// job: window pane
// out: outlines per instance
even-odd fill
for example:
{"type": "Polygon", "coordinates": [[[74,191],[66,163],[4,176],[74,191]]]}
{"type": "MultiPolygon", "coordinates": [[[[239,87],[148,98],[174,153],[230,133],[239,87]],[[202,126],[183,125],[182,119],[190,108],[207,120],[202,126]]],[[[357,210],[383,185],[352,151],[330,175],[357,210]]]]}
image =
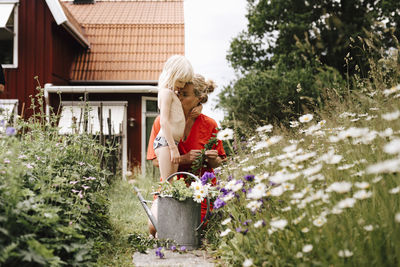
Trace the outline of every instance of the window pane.
{"type": "Polygon", "coordinates": [[[0,53],[0,63],[3,64],[13,64],[13,39],[5,40],[1,37],[3,37],[2,31],[3,33],[4,29],[2,29],[0,35],[0,48],[1,46],[0,53]]]}
{"type": "Polygon", "coordinates": [[[147,116],[146,119],[146,147],[145,152],[147,152],[147,149],[149,141],[150,135],[152,128],[152,126],[156,117],[151,117],[147,116]]]}
{"type": "Polygon", "coordinates": [[[146,112],[158,112],[157,101],[158,100],[146,100],[146,112]]]}
{"type": "Polygon", "coordinates": [[[14,44],[14,10],[11,14],[9,19],[6,24],[6,28],[1,28],[0,31],[0,63],[3,64],[13,64],[14,62],[13,58],[14,44]]]}

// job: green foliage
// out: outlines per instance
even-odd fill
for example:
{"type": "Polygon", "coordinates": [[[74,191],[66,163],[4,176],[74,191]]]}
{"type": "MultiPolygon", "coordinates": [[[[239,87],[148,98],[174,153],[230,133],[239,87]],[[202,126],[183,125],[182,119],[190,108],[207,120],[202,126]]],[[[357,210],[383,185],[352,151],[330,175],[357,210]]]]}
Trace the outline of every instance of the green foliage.
{"type": "Polygon", "coordinates": [[[185,201],[186,199],[193,198],[194,191],[192,188],[188,187],[185,181],[185,179],[177,179],[177,177],[174,177],[172,181],[168,181],[160,182],[160,195],[162,196],[166,196],[171,197],[180,201],[185,201]]]}
{"type": "Polygon", "coordinates": [[[393,45],[390,35],[391,30],[395,36],[400,37],[399,25],[400,19],[397,11],[400,5],[397,1],[375,0],[323,1],[316,0],[304,1],[262,0],[258,1],[248,0],[248,28],[232,41],[230,50],[227,58],[235,69],[244,73],[253,70],[262,70],[269,69],[282,60],[289,69],[295,68],[296,60],[291,54],[298,52],[295,36],[303,43],[308,40],[312,46],[315,54],[323,63],[336,69],[342,74],[346,73],[344,57],[350,52],[359,66],[363,69],[367,64],[357,47],[350,47],[350,38],[357,39],[358,35],[364,39],[371,30],[382,34],[382,47],[387,48],[393,45]]]}
{"type": "MultiPolygon", "coordinates": [[[[371,56],[365,55],[371,67],[366,78],[361,75],[348,76],[348,80],[354,83],[352,88],[338,87],[324,91],[325,104],[307,120],[298,119],[291,130],[275,127],[272,133],[259,131],[241,144],[241,155],[233,155],[219,173],[220,187],[224,188],[216,201],[224,201],[219,209],[214,210],[213,225],[206,234],[210,248],[221,260],[223,265],[240,266],[250,262],[258,266],[398,266],[400,262],[400,251],[397,245],[400,239],[400,152],[400,90],[398,49],[381,53],[365,40],[361,40],[367,49],[375,49],[371,56]],[[248,178],[253,174],[254,180],[248,178]]],[[[323,79],[331,79],[330,75],[322,74],[323,79]]]]}
{"type": "Polygon", "coordinates": [[[233,67],[241,76],[224,89],[220,96],[219,106],[227,111],[226,124],[235,117],[240,127],[251,128],[264,123],[286,123],[294,116],[323,107],[328,100],[324,98],[329,90],[341,97],[349,91],[358,88],[350,77],[356,74],[362,79],[370,78],[371,63],[369,58],[380,59],[383,51],[387,52],[397,46],[397,39],[400,35],[399,26],[400,18],[394,10],[398,10],[400,6],[398,1],[377,0],[319,1],[248,0],[248,28],[232,40],[227,58],[233,67]],[[302,89],[300,93],[295,92],[299,83],[302,89]],[[342,85],[347,81],[347,87],[342,85]]]}
{"type": "Polygon", "coordinates": [[[47,118],[43,112],[42,88],[36,97],[37,106],[33,105],[34,115],[26,121],[19,120],[16,125],[17,135],[11,136],[2,136],[0,142],[0,266],[57,266],[61,265],[76,266],[86,266],[94,263],[102,248],[102,244],[109,238],[111,230],[107,211],[109,203],[106,195],[108,188],[107,178],[112,174],[100,166],[101,160],[101,154],[107,156],[107,152],[90,135],[59,135],[57,127],[53,126],[58,118],[51,116],[47,118]]]}
{"type": "Polygon", "coordinates": [[[286,69],[282,64],[278,67],[280,68],[262,71],[254,71],[250,73],[224,89],[219,96],[220,98],[219,106],[228,112],[227,120],[232,120],[234,116],[242,129],[254,128],[255,125],[266,124],[267,122],[282,123],[286,123],[295,116],[309,110],[313,110],[323,105],[321,93],[323,87],[328,89],[339,88],[344,83],[339,73],[333,69],[321,66],[317,69],[307,65],[292,70],[286,69]]]}
{"type": "Polygon", "coordinates": [[[206,157],[205,152],[212,149],[216,146],[218,141],[216,137],[216,134],[212,134],[214,135],[208,140],[207,144],[205,144],[203,149],[201,149],[200,155],[192,162],[191,171],[194,175],[199,176],[201,175],[202,171],[203,168],[206,167],[205,163],[206,157]]]}

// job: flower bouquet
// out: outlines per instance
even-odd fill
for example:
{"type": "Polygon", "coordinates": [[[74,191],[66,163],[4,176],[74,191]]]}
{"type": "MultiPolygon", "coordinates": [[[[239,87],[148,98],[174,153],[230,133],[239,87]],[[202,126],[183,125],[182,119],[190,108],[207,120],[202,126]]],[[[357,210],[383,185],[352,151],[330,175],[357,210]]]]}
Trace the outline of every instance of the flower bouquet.
{"type": "Polygon", "coordinates": [[[197,203],[201,203],[205,198],[215,198],[218,192],[214,187],[211,187],[211,180],[216,177],[214,174],[209,172],[205,172],[201,179],[197,179],[190,183],[194,179],[188,178],[179,178],[176,176],[169,181],[160,182],[160,191],[159,195],[162,197],[171,197],[175,199],[180,201],[184,201],[191,198],[197,203]]]}

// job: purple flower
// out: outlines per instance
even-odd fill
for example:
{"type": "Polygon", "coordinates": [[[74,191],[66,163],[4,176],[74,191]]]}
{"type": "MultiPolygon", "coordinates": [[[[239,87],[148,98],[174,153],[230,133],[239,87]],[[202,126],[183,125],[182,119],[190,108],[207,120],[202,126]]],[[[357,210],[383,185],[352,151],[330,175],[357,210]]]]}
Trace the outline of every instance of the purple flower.
{"type": "Polygon", "coordinates": [[[201,178],[202,185],[205,185],[206,184],[214,178],[215,178],[215,177],[214,173],[210,172],[205,172],[201,178]]]}
{"type": "Polygon", "coordinates": [[[214,203],[214,209],[218,209],[226,205],[226,204],[222,199],[218,198],[217,198],[214,203]]]}
{"type": "Polygon", "coordinates": [[[252,222],[252,220],[245,220],[247,221],[243,222],[243,225],[247,226],[248,224],[252,222]]]}
{"type": "Polygon", "coordinates": [[[255,176],[253,175],[245,175],[244,178],[245,180],[250,182],[253,181],[255,176]]]}
{"type": "Polygon", "coordinates": [[[173,251],[176,251],[177,249],[175,245],[172,245],[170,249],[173,251]]]}
{"type": "Polygon", "coordinates": [[[271,181],[269,181],[269,185],[272,186],[276,186],[278,184],[271,181]]]}
{"type": "Polygon", "coordinates": [[[155,252],[156,256],[158,256],[160,258],[164,258],[163,247],[158,247],[155,252]]]}
{"type": "Polygon", "coordinates": [[[222,188],[221,187],[220,192],[222,192],[222,196],[226,196],[230,191],[224,188],[222,188]]]}
{"type": "Polygon", "coordinates": [[[243,230],[241,229],[243,228],[240,227],[236,228],[236,232],[241,233],[244,235],[247,234],[248,230],[248,228],[247,228],[243,230]]]}
{"type": "Polygon", "coordinates": [[[186,252],[186,247],[185,246],[181,246],[180,251],[182,252],[186,252]]]}
{"type": "Polygon", "coordinates": [[[5,132],[7,136],[14,136],[16,133],[16,129],[13,127],[7,127],[5,132]]]}

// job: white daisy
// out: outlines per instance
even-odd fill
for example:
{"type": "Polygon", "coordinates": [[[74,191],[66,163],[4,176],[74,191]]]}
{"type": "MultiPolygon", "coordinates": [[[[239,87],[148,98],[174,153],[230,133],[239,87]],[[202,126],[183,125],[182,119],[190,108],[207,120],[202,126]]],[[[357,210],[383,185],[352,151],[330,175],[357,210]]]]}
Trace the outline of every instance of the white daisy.
{"type": "Polygon", "coordinates": [[[328,192],[332,192],[333,191],[339,193],[344,193],[349,192],[352,186],[353,185],[349,182],[343,181],[345,182],[335,182],[330,185],[327,189],[326,191],[328,192]]]}
{"type": "Polygon", "coordinates": [[[370,187],[370,184],[368,182],[362,181],[364,182],[355,182],[355,183],[354,185],[358,188],[362,189],[366,189],[370,187]]]}
{"type": "Polygon", "coordinates": [[[217,139],[222,140],[228,140],[233,139],[233,137],[234,131],[232,129],[226,128],[226,129],[219,131],[217,135],[217,139]]]}
{"type": "Polygon", "coordinates": [[[364,230],[368,231],[372,231],[373,229],[373,225],[367,225],[363,227],[364,229],[364,230]]]}
{"type": "Polygon", "coordinates": [[[337,205],[336,206],[338,209],[351,208],[353,207],[356,202],[357,201],[353,198],[346,198],[346,199],[339,201],[337,205]]]}
{"type": "Polygon", "coordinates": [[[313,119],[313,115],[311,114],[304,114],[306,115],[302,115],[300,118],[299,116],[299,122],[304,123],[311,121],[313,119]]]}
{"type": "Polygon", "coordinates": [[[251,259],[245,259],[245,260],[242,264],[243,267],[249,267],[253,265],[253,260],[251,259]]]}
{"type": "Polygon", "coordinates": [[[262,220],[257,221],[255,224],[254,222],[254,227],[257,228],[261,227],[264,223],[264,221],[262,220]]]}
{"type": "Polygon", "coordinates": [[[400,111],[398,110],[395,111],[390,113],[382,114],[381,117],[385,120],[390,121],[398,119],[400,116],[400,111]]]}
{"type": "Polygon", "coordinates": [[[313,245],[309,244],[307,244],[303,246],[302,252],[304,253],[308,253],[312,251],[313,247],[313,245]]]}
{"type": "Polygon", "coordinates": [[[271,220],[270,224],[272,228],[279,229],[281,230],[285,228],[287,224],[288,223],[286,219],[275,219],[271,220]]]}
{"type": "Polygon", "coordinates": [[[231,232],[231,229],[227,228],[229,229],[227,229],[222,232],[221,232],[220,236],[223,237],[227,235],[231,232]]]}
{"type": "Polygon", "coordinates": [[[250,192],[247,193],[247,198],[252,199],[256,199],[256,200],[261,198],[265,196],[266,196],[266,185],[263,183],[258,183],[252,188],[250,192]]]}
{"type": "Polygon", "coordinates": [[[221,223],[222,225],[226,225],[231,222],[231,217],[228,217],[228,218],[222,221],[221,223]]]}
{"type": "Polygon", "coordinates": [[[327,221],[327,219],[323,216],[319,216],[321,217],[316,218],[313,222],[314,225],[318,227],[320,227],[326,223],[327,221]]]}
{"type": "Polygon", "coordinates": [[[372,192],[368,191],[366,191],[363,189],[361,190],[360,190],[354,193],[353,197],[356,199],[360,199],[361,200],[369,198],[372,196],[372,192]]]}
{"type": "Polygon", "coordinates": [[[338,256],[341,257],[351,257],[353,254],[354,253],[346,249],[345,250],[341,250],[338,252],[338,256]]]}
{"type": "Polygon", "coordinates": [[[252,201],[248,203],[246,207],[250,209],[253,213],[254,212],[260,207],[262,203],[258,201],[252,201]]]}
{"type": "Polygon", "coordinates": [[[400,158],[394,158],[396,159],[391,159],[374,164],[367,167],[366,171],[367,173],[372,174],[376,173],[376,174],[380,173],[384,173],[399,172],[400,170],[400,158]]]}
{"type": "Polygon", "coordinates": [[[271,132],[273,128],[274,127],[270,124],[262,126],[261,126],[256,129],[257,132],[271,132]]]}
{"type": "Polygon", "coordinates": [[[385,145],[383,151],[389,154],[400,154],[400,139],[396,138],[397,139],[394,139],[385,145]]]}
{"type": "Polygon", "coordinates": [[[398,223],[400,223],[400,212],[398,213],[396,213],[395,216],[395,221],[398,223]]]}

